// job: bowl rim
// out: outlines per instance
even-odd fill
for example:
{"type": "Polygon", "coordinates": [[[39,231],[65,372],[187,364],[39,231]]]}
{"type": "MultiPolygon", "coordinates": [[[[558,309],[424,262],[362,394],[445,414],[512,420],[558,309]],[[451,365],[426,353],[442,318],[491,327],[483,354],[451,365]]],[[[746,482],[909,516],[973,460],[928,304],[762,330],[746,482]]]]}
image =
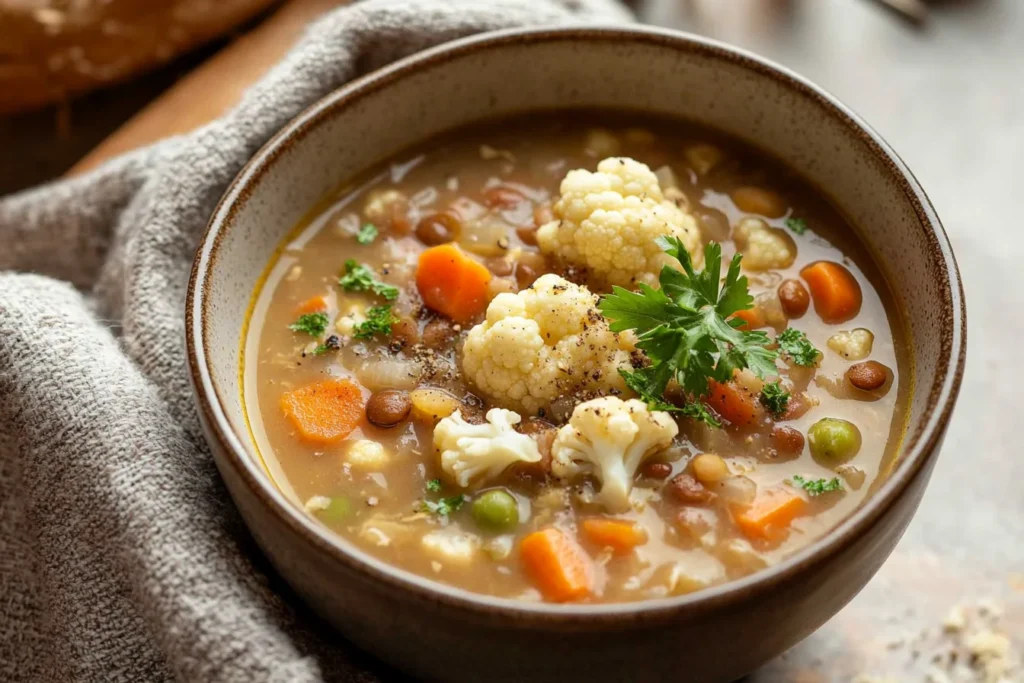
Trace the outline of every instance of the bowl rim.
{"type": "Polygon", "coordinates": [[[269,139],[240,170],[214,210],[195,257],[187,291],[185,343],[195,398],[229,465],[247,487],[286,526],[333,561],[425,602],[444,604],[483,616],[529,616],[530,625],[557,623],[583,627],[615,626],[625,617],[661,622],[683,612],[690,617],[731,605],[780,584],[826,560],[861,537],[886,513],[937,454],[961,385],[966,355],[966,309],[960,275],[950,242],[930,201],[911,171],[879,134],[834,96],[781,65],[737,47],[676,30],[642,26],[571,26],[514,28],[478,34],[448,42],[404,58],[343,85],[302,111],[269,139]],[[776,564],[741,578],[685,595],[632,602],[589,604],[555,604],[523,601],[477,593],[429,579],[381,561],[312,520],[291,502],[244,451],[243,438],[234,432],[225,414],[223,400],[212,380],[206,340],[206,284],[224,233],[231,227],[239,206],[251,197],[254,185],[288,147],[344,107],[407,76],[478,51],[556,42],[596,43],[629,42],[665,48],[731,63],[777,80],[790,89],[813,99],[828,115],[844,124],[886,167],[893,181],[900,185],[925,229],[924,237],[943,281],[941,310],[944,321],[939,367],[928,389],[916,378],[915,390],[930,392],[921,426],[908,439],[896,469],[873,495],[828,533],[776,564]]]}

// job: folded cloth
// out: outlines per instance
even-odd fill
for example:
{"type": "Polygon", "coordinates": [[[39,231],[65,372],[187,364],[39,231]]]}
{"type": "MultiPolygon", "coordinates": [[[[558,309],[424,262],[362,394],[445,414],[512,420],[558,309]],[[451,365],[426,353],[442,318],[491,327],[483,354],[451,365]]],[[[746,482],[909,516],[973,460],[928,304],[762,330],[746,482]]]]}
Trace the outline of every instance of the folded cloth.
{"type": "Polygon", "coordinates": [[[279,127],[310,103],[362,73],[419,50],[460,36],[511,26],[590,21],[628,21],[630,15],[612,0],[370,0],[334,11],[312,25],[298,45],[223,118],[199,130],[123,156],[88,174],[0,200],[0,362],[0,681],[373,681],[388,676],[382,666],[355,652],[296,601],[269,568],[242,525],[205,447],[191,399],[185,360],[183,309],[189,268],[200,237],[220,195],[244,163],[279,127]]]}

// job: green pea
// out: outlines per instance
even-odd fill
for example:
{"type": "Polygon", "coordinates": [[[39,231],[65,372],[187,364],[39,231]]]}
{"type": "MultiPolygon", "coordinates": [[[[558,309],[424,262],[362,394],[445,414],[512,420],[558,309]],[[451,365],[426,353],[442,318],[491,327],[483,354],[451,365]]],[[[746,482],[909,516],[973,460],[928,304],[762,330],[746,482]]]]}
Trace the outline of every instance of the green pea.
{"type": "Polygon", "coordinates": [[[497,532],[508,531],[517,525],[519,521],[518,503],[512,495],[501,489],[493,489],[485,492],[474,500],[472,506],[472,515],[477,525],[486,530],[497,532]]]}
{"type": "Polygon", "coordinates": [[[822,465],[830,467],[842,464],[854,457],[861,447],[861,436],[857,427],[849,421],[836,418],[823,418],[810,427],[807,436],[812,457],[822,465]]]}
{"type": "Polygon", "coordinates": [[[341,496],[336,496],[330,498],[330,503],[325,509],[318,511],[318,515],[324,522],[339,522],[348,517],[351,512],[351,502],[347,497],[341,496]]]}

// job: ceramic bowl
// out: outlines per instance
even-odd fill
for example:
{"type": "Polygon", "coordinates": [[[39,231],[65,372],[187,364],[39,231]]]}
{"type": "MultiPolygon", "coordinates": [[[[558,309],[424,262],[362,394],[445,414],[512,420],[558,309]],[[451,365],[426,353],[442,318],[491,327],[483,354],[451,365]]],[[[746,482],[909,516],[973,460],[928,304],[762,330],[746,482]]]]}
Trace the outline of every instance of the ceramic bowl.
{"type": "Polygon", "coordinates": [[[864,587],[900,538],[924,492],[959,388],[965,355],[965,312],[959,276],[949,242],[928,199],[905,165],[879,136],[836,99],[791,72],[737,49],[681,33],[639,28],[570,28],[501,32],[452,42],[389,66],[336,91],[301,114],[270,141],[239,174],[215,212],[196,259],[187,304],[187,345],[199,410],[216,463],[249,529],[279,572],[311,606],[352,641],[404,671],[430,679],[477,681],[660,680],[723,681],[735,679],[783,652],[823,624],[864,587]],[[682,597],[626,604],[590,605],[527,604],[467,592],[388,566],[319,525],[277,490],[261,465],[246,424],[239,387],[240,333],[259,274],[290,227],[335,184],[434,134],[481,119],[539,110],[594,107],[627,109],[691,119],[722,130],[770,152],[820,187],[853,223],[890,282],[910,334],[915,381],[905,442],[894,473],[865,504],[825,537],[773,567],[736,581],[682,597]]]}

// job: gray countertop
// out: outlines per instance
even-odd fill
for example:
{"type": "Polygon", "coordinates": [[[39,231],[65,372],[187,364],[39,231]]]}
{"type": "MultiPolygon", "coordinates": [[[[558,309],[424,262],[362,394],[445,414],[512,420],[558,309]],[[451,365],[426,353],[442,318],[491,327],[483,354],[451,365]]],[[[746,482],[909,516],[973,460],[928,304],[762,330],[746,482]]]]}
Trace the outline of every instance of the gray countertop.
{"type": "MultiPolygon", "coordinates": [[[[1018,401],[1018,385],[1024,374],[1014,351],[1024,346],[1024,296],[1021,279],[1024,256],[1024,215],[1015,203],[1024,198],[1024,3],[1020,0],[967,0],[932,3],[931,22],[917,30],[866,0],[650,0],[638,9],[646,21],[704,34],[758,52],[806,76],[841,98],[880,132],[909,165],[931,197],[953,244],[965,287],[969,320],[967,369],[961,396],[940,458],[920,510],[891,558],[864,591],[824,628],[749,679],[809,683],[854,680],[859,673],[897,681],[925,681],[934,655],[981,626],[976,619],[961,636],[941,633],[943,620],[955,604],[990,600],[1006,612],[994,627],[1010,636],[1019,667],[1024,643],[1024,456],[1018,436],[1024,435],[1024,407],[1018,401]]],[[[1024,667],[1005,679],[1024,682],[1024,667]]],[[[978,674],[951,680],[985,680],[978,674]]]]}

